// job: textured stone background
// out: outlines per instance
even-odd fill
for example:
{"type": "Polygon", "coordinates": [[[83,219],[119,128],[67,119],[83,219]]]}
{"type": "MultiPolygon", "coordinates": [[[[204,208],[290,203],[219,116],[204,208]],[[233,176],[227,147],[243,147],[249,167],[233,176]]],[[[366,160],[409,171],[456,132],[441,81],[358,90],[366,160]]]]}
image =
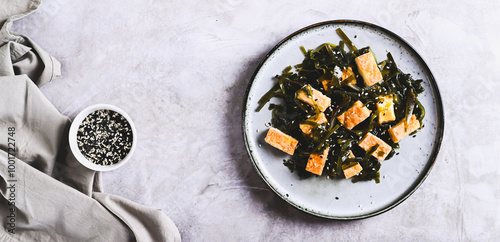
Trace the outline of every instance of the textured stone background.
{"type": "Polygon", "coordinates": [[[298,240],[461,241],[492,241],[500,237],[500,144],[498,126],[500,115],[500,79],[500,28],[499,1],[415,1],[404,3],[397,1],[316,1],[307,4],[302,1],[244,1],[240,0],[174,1],[134,0],[112,1],[78,1],[46,0],[34,14],[14,23],[14,30],[30,37],[62,63],[64,75],[41,89],[58,110],[72,118],[86,106],[96,103],[110,103],[125,109],[135,121],[139,134],[139,144],[132,161],[120,169],[103,174],[105,191],[163,210],[177,225],[185,241],[265,240],[298,240]],[[326,220],[309,215],[293,208],[270,191],[253,168],[246,154],[241,132],[241,110],[245,88],[257,64],[276,43],[294,31],[314,23],[336,19],[357,19],[381,25],[403,37],[421,54],[435,75],[444,101],[446,121],[444,142],[435,166],[424,184],[406,201],[391,211],[369,219],[345,222],[326,220]]]}

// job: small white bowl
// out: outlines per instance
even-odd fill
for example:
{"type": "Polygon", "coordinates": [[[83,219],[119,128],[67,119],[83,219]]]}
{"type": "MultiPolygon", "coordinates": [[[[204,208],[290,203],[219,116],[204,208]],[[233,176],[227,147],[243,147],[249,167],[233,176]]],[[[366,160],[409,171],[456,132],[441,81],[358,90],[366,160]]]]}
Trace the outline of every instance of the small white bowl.
{"type": "Polygon", "coordinates": [[[116,169],[122,166],[129,160],[133,153],[135,149],[137,141],[137,134],[135,126],[128,114],[121,109],[115,106],[107,104],[98,104],[87,107],[83,110],[74,118],[73,122],[70,127],[69,134],[69,142],[70,148],[72,152],[76,158],[81,164],[90,169],[97,171],[108,171],[116,169]],[[90,114],[96,110],[109,110],[114,111],[122,115],[127,121],[130,125],[132,130],[132,145],[130,150],[126,156],[121,160],[115,164],[107,165],[99,165],[92,162],[85,158],[78,147],[77,142],[77,132],[82,121],[90,114]]]}

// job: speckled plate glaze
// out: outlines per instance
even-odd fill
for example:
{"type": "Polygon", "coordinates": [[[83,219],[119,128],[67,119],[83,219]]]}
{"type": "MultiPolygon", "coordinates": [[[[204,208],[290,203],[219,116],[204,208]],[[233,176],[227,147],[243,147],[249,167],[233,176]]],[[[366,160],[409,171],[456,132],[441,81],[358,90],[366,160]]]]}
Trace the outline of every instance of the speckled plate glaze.
{"type": "MultiPolygon", "coordinates": [[[[254,73],[247,88],[243,111],[243,134],[249,156],[259,174],[272,190],[280,197],[297,208],[311,214],[326,218],[344,220],[365,218],[377,215],[392,209],[410,196],[424,181],[434,164],[443,138],[444,122],[443,106],[437,84],[428,66],[413,48],[401,38],[387,29],[365,22],[345,20],[318,23],[302,29],[290,35],[276,45],[264,58],[254,73]],[[382,181],[378,184],[372,181],[353,183],[349,180],[341,179],[330,180],[323,176],[302,180],[283,165],[283,160],[290,156],[268,145],[264,140],[271,117],[267,104],[260,112],[256,112],[258,101],[275,83],[274,76],[280,73],[285,67],[301,63],[303,56],[299,46],[312,49],[326,42],[338,44],[340,38],[335,31],[339,27],[347,34],[358,48],[369,46],[380,61],[386,58],[387,51],[391,52],[398,66],[403,72],[411,74],[415,79],[422,79],[426,91],[419,95],[419,99],[426,109],[426,115],[424,119],[424,128],[419,131],[415,137],[407,137],[400,142],[401,147],[393,158],[382,162],[380,172],[382,181]]],[[[273,98],[271,102],[278,102],[273,98]]]]}

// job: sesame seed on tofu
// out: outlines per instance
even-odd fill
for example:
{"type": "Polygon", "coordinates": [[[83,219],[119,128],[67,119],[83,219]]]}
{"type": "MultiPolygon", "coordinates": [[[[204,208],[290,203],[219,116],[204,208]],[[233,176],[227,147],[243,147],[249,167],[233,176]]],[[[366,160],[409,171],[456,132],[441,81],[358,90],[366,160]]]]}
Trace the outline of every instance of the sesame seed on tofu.
{"type": "Polygon", "coordinates": [[[296,148],[298,144],[298,140],[290,136],[275,128],[271,127],[268,131],[266,136],[265,138],[265,142],[278,149],[282,151],[291,155],[293,155],[296,148]]]}
{"type": "Polygon", "coordinates": [[[349,109],[337,117],[340,123],[350,130],[370,116],[371,111],[360,101],[358,100],[349,109]]]}
{"type": "Polygon", "coordinates": [[[415,115],[412,115],[407,127],[405,127],[406,125],[405,119],[401,120],[399,123],[392,127],[388,129],[388,131],[393,142],[397,143],[398,142],[405,137],[419,128],[420,128],[420,123],[418,119],[417,119],[415,115]]]}
{"type": "Polygon", "coordinates": [[[318,154],[314,153],[309,156],[308,162],[306,166],[306,170],[310,172],[319,176],[321,176],[324,167],[328,156],[328,153],[330,149],[329,147],[328,147],[324,149],[322,153],[318,154]]]}
{"type": "Polygon", "coordinates": [[[342,168],[346,179],[348,179],[358,174],[362,171],[362,166],[358,163],[360,162],[355,162],[355,163],[343,166],[342,168]]]}
{"type": "Polygon", "coordinates": [[[360,147],[366,151],[368,151],[374,146],[378,144],[379,146],[372,155],[380,161],[382,161],[385,159],[392,149],[393,148],[381,139],[374,135],[370,133],[367,133],[360,141],[358,144],[360,147]]]}
{"type": "Polygon", "coordinates": [[[377,103],[377,108],[379,112],[378,116],[378,120],[379,124],[381,124],[389,122],[396,120],[396,118],[394,110],[393,99],[392,95],[388,95],[384,96],[379,96],[379,100],[377,103]]]}
{"type": "Polygon", "coordinates": [[[317,105],[320,112],[324,111],[329,107],[331,103],[331,99],[330,98],[319,91],[307,85],[307,86],[297,91],[297,98],[302,101],[313,107],[317,105]],[[304,90],[304,88],[310,89],[312,95],[308,94],[308,91],[304,90]]]}
{"type": "MultiPolygon", "coordinates": [[[[352,69],[349,65],[347,68],[342,69],[342,72],[338,79],[341,85],[346,85],[350,83],[353,84],[356,84],[356,80],[355,78],[348,82],[345,81],[353,74],[352,69]]],[[[330,90],[330,85],[332,81],[331,79],[329,80],[327,79],[322,81],[323,88],[327,91],[330,90]]]]}
{"type": "Polygon", "coordinates": [[[365,86],[369,87],[383,80],[383,77],[379,69],[374,56],[372,52],[370,51],[368,52],[355,58],[355,61],[358,68],[358,70],[364,81],[365,86]]]}
{"type": "MultiPolygon", "coordinates": [[[[315,115],[305,121],[311,122],[314,122],[318,124],[319,125],[328,122],[324,113],[320,113],[320,114],[315,115]]],[[[307,134],[311,134],[314,127],[313,125],[306,123],[303,123],[299,124],[299,126],[300,130],[301,129],[303,133],[307,134]]]]}

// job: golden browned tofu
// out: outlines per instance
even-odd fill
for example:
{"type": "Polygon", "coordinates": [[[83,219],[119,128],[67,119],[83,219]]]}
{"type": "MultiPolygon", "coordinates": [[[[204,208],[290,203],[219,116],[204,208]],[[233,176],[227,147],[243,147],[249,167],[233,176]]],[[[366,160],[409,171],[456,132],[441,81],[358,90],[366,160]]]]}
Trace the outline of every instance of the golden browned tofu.
{"type": "Polygon", "coordinates": [[[351,177],[356,175],[360,173],[362,171],[362,167],[357,161],[356,163],[348,165],[342,167],[344,174],[346,178],[347,179],[351,178],[351,177]]]}
{"type": "Polygon", "coordinates": [[[364,105],[361,101],[358,100],[349,109],[337,117],[340,123],[350,130],[370,116],[371,111],[366,107],[364,105]]]}
{"type": "MultiPolygon", "coordinates": [[[[320,114],[315,115],[312,117],[306,120],[306,121],[318,123],[316,124],[322,124],[328,122],[324,113],[320,113],[320,114]]],[[[303,133],[307,134],[311,134],[314,127],[313,125],[305,123],[301,123],[300,125],[299,123],[299,128],[301,129],[303,133]]]]}
{"type": "MultiPolygon", "coordinates": [[[[346,84],[347,86],[347,83],[343,83],[344,81],[350,77],[352,72],[352,68],[350,66],[346,69],[343,69],[342,71],[342,75],[340,79],[339,80],[342,84],[346,84]]],[[[350,81],[350,83],[354,83],[355,85],[356,81],[355,79],[354,79],[350,81]]]]}
{"type": "Polygon", "coordinates": [[[394,113],[393,96],[391,95],[388,95],[384,96],[379,96],[379,100],[377,103],[377,108],[379,112],[378,116],[378,120],[379,124],[381,124],[389,122],[396,120],[395,111],[394,113]]]}
{"type": "MultiPolygon", "coordinates": [[[[344,83],[344,81],[350,77],[352,72],[352,68],[350,66],[345,69],[342,70],[342,74],[340,78],[339,79],[340,83],[344,85],[346,85],[349,83],[344,83]]],[[[324,89],[328,91],[330,88],[330,82],[333,80],[323,80],[322,82],[324,89]]],[[[350,83],[356,84],[356,80],[354,79],[349,82],[350,83]]]]}
{"type": "Polygon", "coordinates": [[[329,85],[332,80],[323,80],[322,83],[325,90],[328,91],[329,89],[329,85]]]}
{"type": "Polygon", "coordinates": [[[311,87],[308,87],[311,89],[312,95],[308,95],[307,91],[300,89],[297,94],[297,98],[302,101],[314,107],[315,105],[316,104],[321,112],[325,111],[330,105],[331,103],[331,99],[317,90],[311,87]]]}
{"type": "Polygon", "coordinates": [[[405,130],[405,126],[406,124],[405,119],[401,120],[399,123],[392,127],[388,129],[388,131],[393,142],[397,143],[398,142],[403,138],[407,136],[411,133],[420,128],[420,123],[418,119],[413,114],[408,125],[405,130]]]}
{"type": "Polygon", "coordinates": [[[285,152],[291,155],[293,155],[296,148],[298,144],[298,140],[290,136],[275,128],[271,127],[268,131],[266,136],[265,141],[266,142],[272,146],[285,152]]]}
{"type": "Polygon", "coordinates": [[[355,156],[351,150],[349,150],[349,153],[348,158],[355,158],[355,156]]]}
{"type": "Polygon", "coordinates": [[[383,77],[379,69],[374,56],[372,52],[371,51],[355,58],[355,61],[358,68],[358,70],[364,81],[365,86],[371,86],[383,80],[383,77]]]}
{"type": "Polygon", "coordinates": [[[392,147],[379,138],[375,136],[370,133],[368,133],[360,140],[361,141],[357,144],[366,151],[368,151],[374,146],[378,143],[379,146],[372,155],[380,161],[383,161],[390,152],[392,149],[392,147]]]}
{"type": "Polygon", "coordinates": [[[328,147],[324,149],[323,153],[319,154],[311,154],[308,160],[308,162],[306,166],[306,170],[310,172],[319,176],[321,176],[324,167],[327,159],[329,150],[330,148],[328,147]]]}

